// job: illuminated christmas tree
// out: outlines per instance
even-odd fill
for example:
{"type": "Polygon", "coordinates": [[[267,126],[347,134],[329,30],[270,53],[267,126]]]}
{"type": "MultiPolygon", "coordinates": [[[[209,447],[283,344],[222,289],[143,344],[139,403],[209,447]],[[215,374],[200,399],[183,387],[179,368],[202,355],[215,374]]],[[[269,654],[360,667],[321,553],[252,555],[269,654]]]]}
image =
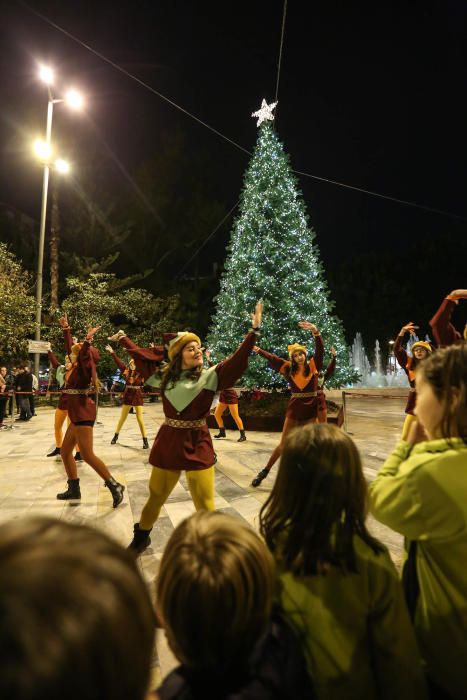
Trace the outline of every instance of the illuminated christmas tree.
{"type": "MultiPolygon", "coordinates": [[[[288,343],[304,342],[310,352],[315,352],[310,333],[297,327],[300,320],[308,320],[315,324],[322,333],[325,349],[324,369],[330,359],[330,349],[333,345],[337,351],[337,367],[329,386],[344,385],[355,379],[355,372],[349,365],[348,350],[345,343],[342,322],[331,313],[334,305],[330,298],[313,230],[308,224],[305,205],[283,148],[272,125],[274,104],[268,106],[264,100],[261,109],[252,115],[258,117],[259,132],[256,147],[244,177],[244,184],[240,200],[240,213],[234,223],[226,261],[216,302],[216,309],[207,341],[213,360],[218,361],[230,354],[241,341],[248,326],[248,311],[253,310],[257,299],[263,299],[264,313],[259,344],[264,349],[286,358],[288,343]]],[[[264,358],[255,356],[250,359],[249,368],[243,378],[243,385],[249,387],[277,388],[285,386],[285,382],[280,375],[270,370],[264,358]]]]}

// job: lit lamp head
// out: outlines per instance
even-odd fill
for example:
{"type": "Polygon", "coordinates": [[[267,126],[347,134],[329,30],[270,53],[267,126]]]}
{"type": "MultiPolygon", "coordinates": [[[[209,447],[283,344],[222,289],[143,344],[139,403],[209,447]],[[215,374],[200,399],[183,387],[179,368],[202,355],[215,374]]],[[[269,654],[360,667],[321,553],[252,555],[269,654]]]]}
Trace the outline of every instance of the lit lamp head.
{"type": "Polygon", "coordinates": [[[55,169],[61,174],[68,174],[70,171],[70,166],[68,162],[62,159],[57,159],[54,164],[55,165],[55,169]]]}
{"type": "Polygon", "coordinates": [[[42,64],[39,68],[39,77],[41,81],[48,85],[53,85],[54,75],[53,71],[50,67],[43,65],[42,64]]]}
{"type": "Polygon", "coordinates": [[[82,95],[75,89],[71,89],[67,91],[64,99],[65,103],[71,108],[75,110],[79,110],[82,109],[84,102],[82,95]]]}
{"type": "Polygon", "coordinates": [[[34,143],[34,150],[37,157],[42,161],[49,161],[51,156],[51,146],[41,139],[37,139],[34,143]]]}

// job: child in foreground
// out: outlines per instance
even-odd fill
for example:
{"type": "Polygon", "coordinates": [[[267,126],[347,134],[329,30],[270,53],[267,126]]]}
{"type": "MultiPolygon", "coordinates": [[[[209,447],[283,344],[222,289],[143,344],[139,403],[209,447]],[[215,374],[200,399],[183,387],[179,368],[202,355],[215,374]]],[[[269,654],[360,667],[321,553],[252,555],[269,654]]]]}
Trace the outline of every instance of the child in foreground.
{"type": "Polygon", "coordinates": [[[343,431],[331,424],[310,424],[292,432],[286,438],[277,477],[272,491],[260,513],[260,531],[276,561],[281,585],[280,600],[289,621],[303,639],[308,668],[318,698],[329,700],[360,698],[367,700],[426,698],[426,691],[419,653],[396,570],[385,547],[368,532],[365,524],[367,489],[358,452],[353,442],[343,431]]]}
{"type": "Polygon", "coordinates": [[[405,536],[408,555],[403,577],[407,598],[413,617],[420,649],[425,662],[433,698],[467,698],[467,569],[466,563],[467,541],[467,344],[462,342],[434,353],[423,362],[417,374],[417,401],[415,412],[418,422],[413,424],[406,441],[401,441],[386,461],[370,488],[370,505],[373,515],[380,521],[405,536]]]}

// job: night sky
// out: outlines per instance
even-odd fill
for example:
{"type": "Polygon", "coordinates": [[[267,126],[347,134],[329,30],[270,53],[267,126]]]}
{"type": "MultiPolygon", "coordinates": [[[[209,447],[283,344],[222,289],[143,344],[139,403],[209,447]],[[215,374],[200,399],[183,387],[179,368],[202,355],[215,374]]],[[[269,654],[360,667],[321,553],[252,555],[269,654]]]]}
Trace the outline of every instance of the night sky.
{"type": "MultiPolygon", "coordinates": [[[[422,295],[429,308],[453,288],[465,286],[465,259],[467,212],[465,190],[467,178],[466,37],[467,3],[461,1],[413,2],[359,3],[328,1],[323,3],[288,1],[276,126],[294,169],[456,214],[459,218],[416,209],[301,176],[299,182],[338,304],[337,312],[352,329],[365,324],[359,307],[351,320],[349,309],[339,309],[339,276],[346,275],[346,264],[367,260],[372,269],[379,261],[390,260],[396,276],[403,276],[414,302],[394,300],[401,324],[415,316],[422,295]],[[422,265],[412,265],[404,254],[409,249],[422,259],[422,265]],[[429,241],[441,249],[435,264],[429,241]]],[[[63,82],[81,87],[87,98],[86,116],[72,116],[61,106],[55,112],[54,135],[74,164],[77,175],[98,158],[107,161],[109,177],[132,187],[124,175],[159,144],[158,136],[180,130],[190,147],[203,154],[200,179],[207,167],[214,173],[213,196],[230,208],[237,201],[249,156],[122,74],[33,14],[24,4],[10,1],[3,3],[0,43],[1,144],[0,199],[39,219],[41,172],[29,156],[30,137],[45,130],[46,90],[35,78],[36,61],[51,62],[63,82]]],[[[283,7],[282,0],[242,0],[214,2],[163,0],[121,2],[31,2],[30,6],[251,152],[255,145],[256,125],[250,114],[258,108],[262,98],[274,99],[283,7]]],[[[223,227],[205,254],[221,262],[230,226],[223,227]]]]}

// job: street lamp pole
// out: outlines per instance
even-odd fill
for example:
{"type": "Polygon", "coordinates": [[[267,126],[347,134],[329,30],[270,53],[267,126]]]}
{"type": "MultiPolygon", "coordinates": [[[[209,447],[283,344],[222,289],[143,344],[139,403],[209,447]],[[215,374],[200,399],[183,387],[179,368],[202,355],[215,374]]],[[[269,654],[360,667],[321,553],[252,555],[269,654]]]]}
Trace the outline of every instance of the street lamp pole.
{"type": "MultiPolygon", "coordinates": [[[[41,337],[42,292],[43,286],[43,262],[44,256],[45,232],[49,176],[50,172],[49,161],[45,159],[44,164],[42,195],[39,240],[38,262],[37,269],[36,294],[35,340],[40,341],[41,337]]],[[[48,150],[50,151],[51,145],[51,137],[54,100],[53,100],[49,89],[49,96],[47,114],[46,137],[45,142],[48,150]]],[[[36,352],[34,360],[34,374],[39,378],[40,354],[36,352]]]]}

